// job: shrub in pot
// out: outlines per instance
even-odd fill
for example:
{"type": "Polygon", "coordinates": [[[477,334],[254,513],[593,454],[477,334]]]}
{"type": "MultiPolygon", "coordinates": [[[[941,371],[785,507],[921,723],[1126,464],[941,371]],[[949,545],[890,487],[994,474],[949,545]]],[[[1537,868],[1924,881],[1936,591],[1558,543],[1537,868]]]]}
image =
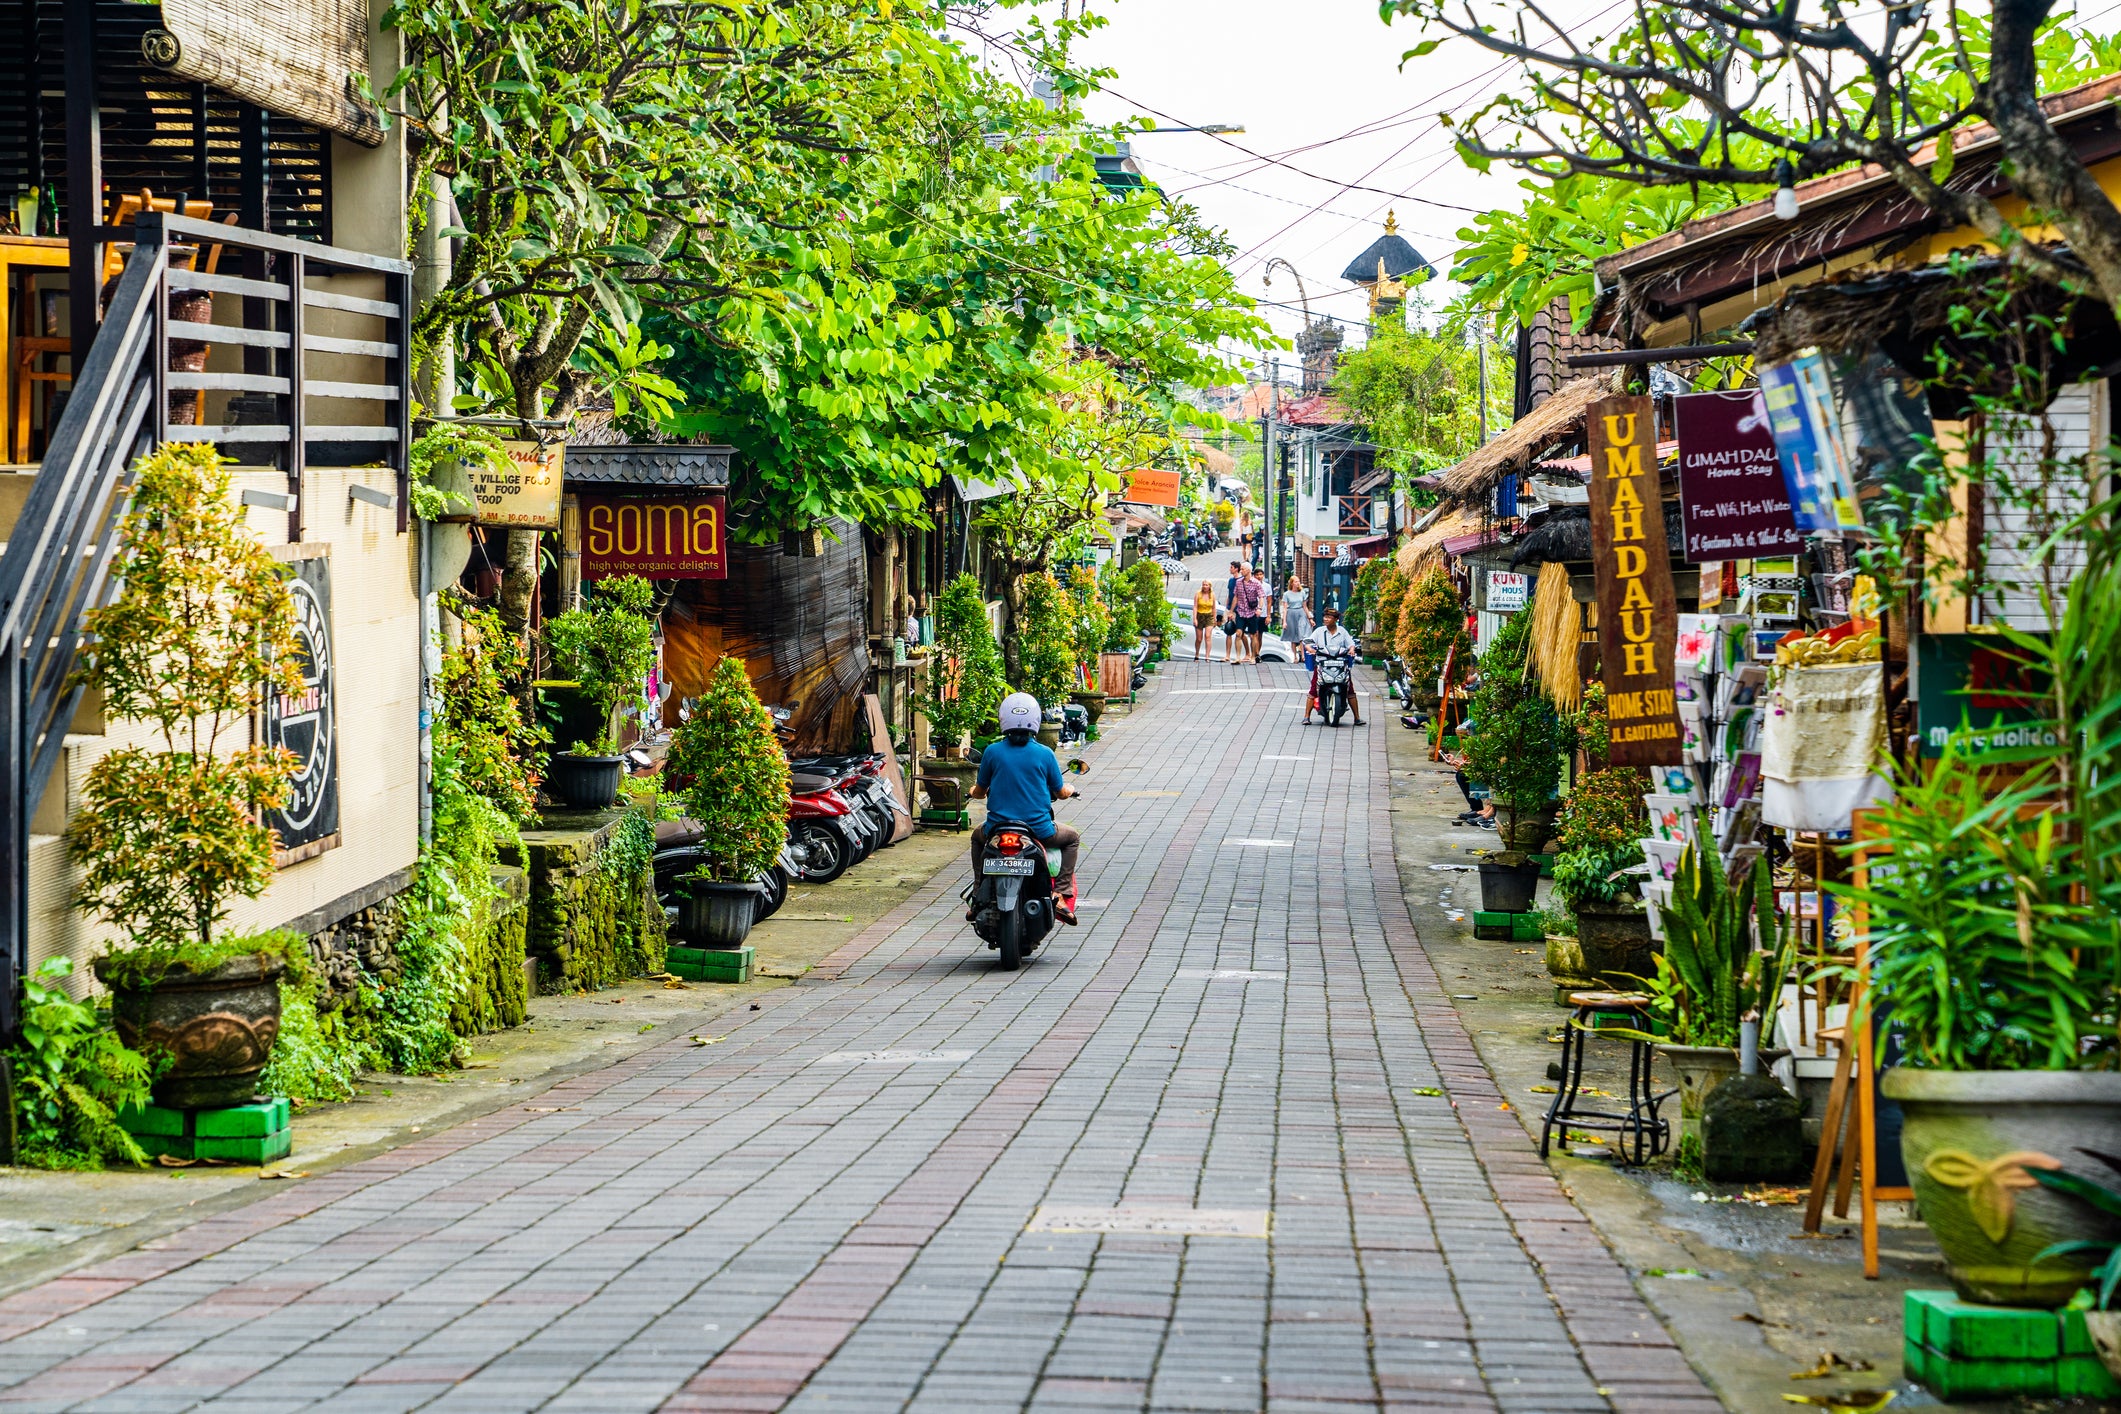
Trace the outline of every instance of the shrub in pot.
{"type": "Polygon", "coordinates": [[[1112,629],[1113,615],[1102,594],[1102,587],[1096,573],[1086,566],[1079,566],[1070,573],[1068,593],[1071,610],[1070,633],[1076,676],[1068,694],[1080,702],[1085,691],[1096,690],[1099,656],[1105,650],[1112,629]]]}
{"type": "MultiPolygon", "coordinates": [[[[1460,739],[1467,749],[1467,775],[1488,786],[1510,843],[1517,838],[1520,824],[1544,811],[1559,782],[1566,727],[1545,694],[1537,674],[1525,672],[1529,625],[1527,615],[1514,615],[1498,633],[1481,664],[1481,686],[1473,698],[1460,739]]],[[[1535,885],[1539,867],[1513,847],[1481,865],[1484,909],[1519,912],[1530,907],[1529,889],[1535,885]]],[[[1409,621],[1403,609],[1400,627],[1404,654],[1409,621]]],[[[1441,663],[1428,674],[1433,680],[1441,663]]]]}
{"type": "Polygon", "coordinates": [[[124,587],[114,602],[89,613],[77,682],[101,691],[108,715],[149,726],[160,746],[121,746],[91,766],[66,840],[83,873],[77,904],[119,929],[123,941],[94,962],[97,974],[112,990],[118,1035],[161,1062],[153,1097],[180,1109],[249,1102],[279,1030],[278,948],[253,938],[216,936],[234,897],[257,897],[271,881],[276,840],[263,815],[284,801],[296,759],[284,749],[255,744],[223,749],[223,738],[248,731],[268,692],[299,693],[304,686],[292,605],[281,567],[251,533],[232,493],[228,465],[209,445],[175,443],[144,457],[118,536],[124,587]]]}
{"type": "Polygon", "coordinates": [[[773,865],[784,843],[790,800],[790,771],[775,734],[771,715],[759,700],[738,658],[725,655],[714,669],[706,692],[692,705],[691,714],[673,736],[666,770],[691,780],[683,795],[688,815],[700,824],[703,865],[680,881],[688,897],[683,919],[685,932],[700,945],[727,948],[740,947],[752,924],[757,880],[773,865]]]}
{"type": "Polygon", "coordinates": [[[1127,596],[1131,604],[1136,630],[1153,640],[1158,649],[1170,638],[1173,606],[1167,595],[1162,570],[1153,560],[1141,559],[1124,572],[1123,579],[1127,596]]]}
{"type": "Polygon", "coordinates": [[[992,716],[1007,690],[1001,657],[976,579],[963,573],[943,590],[936,606],[935,649],[920,706],[930,722],[931,739],[945,756],[960,756],[966,734],[992,716]]]}
{"type": "MultiPolygon", "coordinates": [[[[1654,957],[1656,976],[1641,979],[1652,998],[1650,1011],[1667,1033],[1658,1049],[1680,1078],[1682,1160],[1699,1148],[1702,1110],[1716,1088],[1739,1072],[1740,1026],[1751,1018],[1770,1028],[1796,945],[1794,933],[1775,928],[1773,873],[1764,863],[1754,863],[1740,881],[1728,881],[1716,851],[1698,851],[1690,846],[1682,855],[1669,904],[1661,907],[1665,940],[1663,954],[1654,957]]],[[[1787,1053],[1762,1049],[1764,1063],[1787,1053]]]]}
{"type": "MultiPolygon", "coordinates": [[[[1473,643],[1465,628],[1466,613],[1448,573],[1439,565],[1407,581],[1391,624],[1392,643],[1407,671],[1409,686],[1415,705],[1433,707],[1438,701],[1437,686],[1448,657],[1455,680],[1469,677],[1473,664],[1473,643]]],[[[1487,658],[1493,660],[1498,650],[1515,659],[1521,671],[1525,649],[1523,628],[1517,626],[1524,615],[1512,616],[1488,651],[1487,658]],[[1514,646],[1504,645],[1515,631],[1514,646]]],[[[1483,665],[1483,687],[1491,680],[1483,665]]],[[[1529,685],[1537,692],[1537,681],[1529,685]]]]}
{"type": "MultiPolygon", "coordinates": [[[[1618,872],[1644,862],[1638,841],[1645,827],[1643,796],[1648,780],[1639,768],[1610,766],[1585,772],[1570,793],[1558,818],[1558,847],[1553,866],[1554,888],[1577,917],[1582,963],[1592,974],[1617,984],[1652,973],[1654,951],[1647,914],[1638,899],[1633,878],[1618,872]]],[[[1579,744],[1592,762],[1604,762],[1608,739],[1602,686],[1592,685],[1575,720],[1579,744]]]]}
{"type": "Polygon", "coordinates": [[[550,760],[546,789],[560,805],[575,809],[606,809],[616,800],[625,765],[614,736],[620,710],[645,704],[646,680],[655,665],[653,586],[637,576],[621,576],[598,581],[585,590],[585,604],[546,621],[543,641],[558,681],[547,686],[562,708],[561,730],[554,738],[567,746],[550,760]]]}
{"type": "Polygon", "coordinates": [[[1072,627],[1075,613],[1069,593],[1050,572],[1041,572],[1025,577],[1013,626],[1021,675],[1020,687],[1049,709],[1060,705],[1077,685],[1072,627]]]}
{"type": "Polygon", "coordinates": [[[2010,1305],[2058,1306],[2091,1277],[2080,1243],[2121,1241],[2121,1218],[2074,1200],[2042,1180],[2049,1173],[2094,1172],[2076,1152],[2121,1153],[2121,1087],[2115,1030],[2121,937],[2113,906],[2117,888],[2096,848],[2113,848],[2109,774],[2078,782],[2072,757],[2085,743],[2035,761],[2007,788],[1954,737],[1927,771],[1898,773],[1894,801],[1875,816],[1875,843],[1891,849],[1892,871],[1875,870],[1864,886],[1828,886],[1867,905],[1871,996],[1889,996],[1903,1058],[1881,1081],[1902,1112],[1902,1154],[1922,1217],[1940,1242],[1956,1289],[1971,1300],[2010,1305]]]}

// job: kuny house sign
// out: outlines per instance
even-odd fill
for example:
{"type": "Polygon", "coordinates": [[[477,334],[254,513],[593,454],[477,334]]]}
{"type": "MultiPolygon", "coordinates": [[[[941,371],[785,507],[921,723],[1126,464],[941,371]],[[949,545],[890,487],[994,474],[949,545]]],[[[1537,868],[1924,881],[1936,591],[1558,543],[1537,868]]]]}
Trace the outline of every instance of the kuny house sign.
{"type": "Polygon", "coordinates": [[[1611,733],[1610,764],[1645,766],[1680,763],[1683,739],[1675,701],[1676,596],[1670,569],[1656,462],[1652,403],[1648,397],[1624,396],[1600,400],[1589,409],[1590,494],[1599,641],[1611,733]]]}

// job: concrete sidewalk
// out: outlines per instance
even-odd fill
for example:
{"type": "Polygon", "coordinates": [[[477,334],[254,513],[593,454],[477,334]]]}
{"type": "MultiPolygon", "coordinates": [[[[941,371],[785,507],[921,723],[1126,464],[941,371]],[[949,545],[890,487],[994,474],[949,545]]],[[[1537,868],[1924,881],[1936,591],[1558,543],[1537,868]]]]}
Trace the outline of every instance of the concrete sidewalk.
{"type": "Polygon", "coordinates": [[[681,1035],[491,1114],[308,1180],[0,1302],[0,1402],[23,1409],[892,1409],[1713,1410],[1720,1407],[1530,1145],[1415,935],[1393,865],[1384,725],[1299,727],[1301,683],[1291,669],[1179,664],[1091,751],[1085,798],[1061,813],[1084,830],[1084,928],[1064,931],[1019,974],[1000,974],[960,920],[955,863],[806,977],[732,1016],[711,1045],[681,1035]]]}

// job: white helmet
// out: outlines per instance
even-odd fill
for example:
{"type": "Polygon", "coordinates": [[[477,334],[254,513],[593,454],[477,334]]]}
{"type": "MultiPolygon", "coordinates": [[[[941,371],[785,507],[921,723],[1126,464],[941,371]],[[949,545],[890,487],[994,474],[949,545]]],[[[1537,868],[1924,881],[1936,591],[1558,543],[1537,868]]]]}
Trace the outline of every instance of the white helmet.
{"type": "Polygon", "coordinates": [[[1017,692],[1011,694],[1003,700],[998,709],[998,720],[1003,731],[1018,730],[1037,731],[1041,725],[1044,713],[1038,701],[1029,693],[1017,692]]]}

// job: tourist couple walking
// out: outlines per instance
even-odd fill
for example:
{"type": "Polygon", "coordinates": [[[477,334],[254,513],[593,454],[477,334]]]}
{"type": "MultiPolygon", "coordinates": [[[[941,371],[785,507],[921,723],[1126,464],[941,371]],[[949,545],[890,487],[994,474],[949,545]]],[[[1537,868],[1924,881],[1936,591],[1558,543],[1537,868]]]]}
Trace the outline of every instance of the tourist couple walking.
{"type": "MultiPolygon", "coordinates": [[[[1194,660],[1208,658],[1209,634],[1220,622],[1225,634],[1225,662],[1258,663],[1270,610],[1270,598],[1264,575],[1238,560],[1232,560],[1220,614],[1212,581],[1203,580],[1196,591],[1194,660]]],[[[1310,633],[1307,593],[1293,574],[1280,600],[1281,636],[1292,645],[1303,643],[1310,633]]]]}

